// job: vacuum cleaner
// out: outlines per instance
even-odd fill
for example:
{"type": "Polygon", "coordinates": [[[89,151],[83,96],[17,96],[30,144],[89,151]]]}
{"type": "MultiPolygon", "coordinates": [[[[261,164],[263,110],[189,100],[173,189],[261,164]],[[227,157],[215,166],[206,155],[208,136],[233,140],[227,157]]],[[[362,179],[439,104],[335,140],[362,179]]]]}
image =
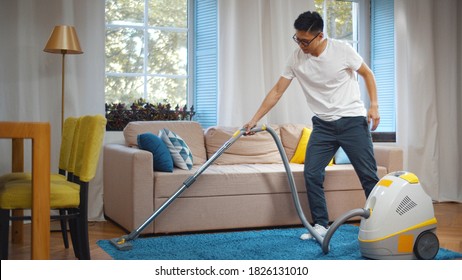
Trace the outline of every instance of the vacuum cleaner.
{"type": "Polygon", "coordinates": [[[378,182],[370,194],[363,208],[352,210],[342,215],[332,224],[323,240],[323,252],[328,253],[328,245],[332,236],[339,226],[351,217],[361,216],[358,240],[361,253],[365,258],[386,260],[401,259],[433,259],[439,251],[439,242],[435,233],[437,224],[434,212],[432,200],[425,192],[420,184],[418,177],[412,173],[404,171],[397,171],[387,175],[378,182]]]}
{"type": "MultiPolygon", "coordinates": [[[[409,172],[401,171],[388,174],[378,182],[368,197],[364,208],[354,209],[340,216],[329,228],[324,238],[317,233],[307,220],[302,209],[289,163],[283,147],[275,131],[269,126],[263,125],[251,129],[251,133],[266,131],[273,137],[283,162],[296,211],[303,225],[321,246],[324,253],[328,254],[330,241],[337,228],[351,218],[357,216],[362,217],[358,237],[361,253],[364,257],[374,259],[434,259],[439,249],[439,243],[435,233],[437,221],[434,215],[432,200],[424,191],[415,175],[409,172]]],[[[131,242],[139,236],[143,230],[175,200],[185,190],[190,187],[207,168],[247,131],[244,128],[236,131],[230,139],[221,147],[191,176],[184,181],[180,188],[151,215],[148,219],[132,232],[118,238],[110,239],[110,243],[119,250],[130,250],[134,247],[131,242]]]]}

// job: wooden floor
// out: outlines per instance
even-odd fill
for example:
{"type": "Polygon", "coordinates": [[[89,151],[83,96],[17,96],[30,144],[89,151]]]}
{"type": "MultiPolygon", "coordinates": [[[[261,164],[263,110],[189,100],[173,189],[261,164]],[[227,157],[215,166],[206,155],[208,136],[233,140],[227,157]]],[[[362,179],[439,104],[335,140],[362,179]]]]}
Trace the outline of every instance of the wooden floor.
{"type": "MultiPolygon", "coordinates": [[[[462,253],[462,204],[454,203],[440,203],[434,204],[435,214],[438,221],[437,234],[441,247],[462,253]]],[[[99,260],[109,260],[112,258],[104,252],[95,242],[102,239],[111,239],[127,233],[112,223],[108,221],[106,222],[90,222],[89,229],[91,252],[92,259],[99,260]]],[[[65,250],[60,232],[51,232],[51,259],[60,260],[75,260],[72,248],[65,250]]],[[[24,244],[10,244],[9,259],[14,259],[18,260],[30,258],[30,223],[25,228],[24,244]]]]}

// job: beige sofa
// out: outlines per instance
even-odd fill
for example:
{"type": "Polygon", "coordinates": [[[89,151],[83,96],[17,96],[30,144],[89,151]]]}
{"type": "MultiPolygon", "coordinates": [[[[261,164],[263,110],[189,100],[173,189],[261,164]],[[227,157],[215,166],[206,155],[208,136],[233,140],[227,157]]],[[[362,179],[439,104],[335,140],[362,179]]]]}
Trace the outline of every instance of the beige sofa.
{"type": "MultiPolygon", "coordinates": [[[[250,136],[242,137],[221,156],[152,223],[141,234],[185,232],[283,226],[301,224],[295,209],[283,164],[271,135],[267,131],[250,136]]],[[[129,231],[136,229],[164,202],[220,147],[230,138],[237,128],[213,127],[205,130],[196,122],[175,122],[153,121],[151,122],[132,122],[127,125],[124,131],[125,144],[107,144],[104,148],[104,206],[105,216],[129,231]],[[185,140],[193,155],[194,165],[192,171],[175,168],[172,173],[153,171],[153,162],[152,153],[137,148],[137,135],[146,132],[158,133],[164,127],[176,133],[185,140]]],[[[365,201],[365,196],[355,172],[350,164],[336,165],[326,167],[325,190],[331,221],[350,209],[362,207],[365,201]]],[[[402,150],[396,147],[375,145],[374,150],[378,165],[379,178],[390,172],[402,169],[402,150]]],[[[289,160],[295,152],[304,125],[298,124],[272,125],[279,135],[289,160]]],[[[303,174],[303,164],[291,164],[301,203],[307,219],[312,220],[309,213],[303,174]]]]}

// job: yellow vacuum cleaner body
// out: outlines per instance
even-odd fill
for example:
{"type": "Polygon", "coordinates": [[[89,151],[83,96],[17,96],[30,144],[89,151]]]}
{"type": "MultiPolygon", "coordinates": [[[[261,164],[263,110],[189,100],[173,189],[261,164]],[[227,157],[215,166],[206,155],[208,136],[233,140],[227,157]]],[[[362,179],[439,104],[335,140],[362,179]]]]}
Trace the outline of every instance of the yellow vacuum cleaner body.
{"type": "Polygon", "coordinates": [[[434,259],[439,249],[439,241],[435,234],[437,223],[434,213],[432,200],[424,191],[416,175],[410,172],[401,171],[388,174],[379,181],[367,199],[364,209],[369,209],[370,217],[361,219],[358,239],[361,253],[365,257],[373,259],[434,259]]]}

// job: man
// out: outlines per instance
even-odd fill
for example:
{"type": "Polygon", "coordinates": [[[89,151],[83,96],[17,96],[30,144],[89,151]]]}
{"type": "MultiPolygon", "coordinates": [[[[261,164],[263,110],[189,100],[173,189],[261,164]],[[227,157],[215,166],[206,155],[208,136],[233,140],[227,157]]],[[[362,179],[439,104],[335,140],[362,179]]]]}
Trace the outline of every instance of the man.
{"type": "MultiPolygon", "coordinates": [[[[253,117],[244,127],[248,134],[261,118],[273,108],[290,84],[293,79],[297,78],[306,97],[308,104],[316,116],[312,117],[313,129],[307,148],[304,169],[304,175],[310,209],[314,224],[314,228],[322,237],[327,233],[329,219],[323,187],[325,168],[341,146],[349,158],[360,180],[367,197],[378,181],[377,170],[369,128],[374,131],[379,124],[380,119],[379,114],[375,79],[373,73],[356,51],[349,45],[343,42],[325,37],[323,31],[323,20],[318,13],[309,11],[299,15],[294,24],[296,32],[292,39],[300,46],[289,57],[285,70],[275,85],[270,91],[253,117]],[[355,71],[364,79],[370,100],[370,106],[367,111],[360,97],[359,85],[355,75],[355,71]]],[[[305,233],[299,238],[306,239],[312,238],[311,234],[305,233]]]]}

